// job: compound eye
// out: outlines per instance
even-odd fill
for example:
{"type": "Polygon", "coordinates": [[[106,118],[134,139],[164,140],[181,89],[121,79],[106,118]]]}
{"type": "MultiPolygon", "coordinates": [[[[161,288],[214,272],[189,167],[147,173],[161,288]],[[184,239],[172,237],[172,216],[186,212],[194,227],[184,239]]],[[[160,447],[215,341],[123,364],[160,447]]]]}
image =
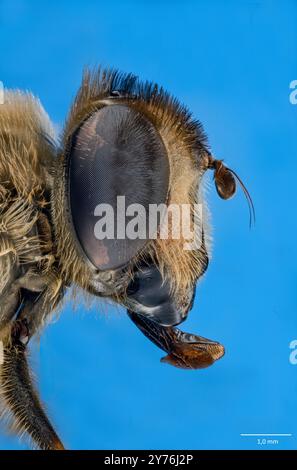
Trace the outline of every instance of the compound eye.
{"type": "Polygon", "coordinates": [[[169,165],[166,149],[159,134],[150,121],[138,112],[124,105],[117,104],[102,107],[83,122],[69,140],[66,158],[66,168],[69,212],[75,239],[81,251],[94,266],[100,270],[115,269],[127,265],[147,243],[149,238],[149,205],[166,203],[169,183],[169,165]],[[136,237],[131,232],[131,222],[136,231],[136,237]],[[138,225],[142,225],[140,231],[138,225]]]}

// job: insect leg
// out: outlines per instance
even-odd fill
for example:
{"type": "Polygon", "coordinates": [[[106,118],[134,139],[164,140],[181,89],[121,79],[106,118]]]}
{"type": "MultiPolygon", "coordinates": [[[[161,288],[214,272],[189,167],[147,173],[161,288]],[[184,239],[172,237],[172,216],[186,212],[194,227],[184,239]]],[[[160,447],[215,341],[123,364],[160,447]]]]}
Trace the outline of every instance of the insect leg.
{"type": "Polygon", "coordinates": [[[26,277],[22,285],[22,291],[23,305],[18,315],[18,320],[25,320],[28,326],[29,339],[39,331],[44,326],[50,315],[56,308],[64,296],[65,292],[65,286],[60,278],[53,271],[45,276],[47,277],[42,281],[43,287],[41,291],[38,286],[39,280],[37,275],[27,281],[26,277]],[[34,292],[32,289],[35,284],[38,288],[34,292]]]}
{"type": "Polygon", "coordinates": [[[14,246],[7,234],[1,231],[0,236],[0,270],[1,274],[0,285],[0,338],[3,331],[12,320],[19,303],[19,290],[16,281],[20,274],[20,270],[14,261],[14,246]]]}
{"type": "Polygon", "coordinates": [[[143,315],[128,310],[127,313],[136,326],[140,329],[142,333],[161,349],[165,351],[168,355],[160,360],[179,368],[192,369],[198,369],[208,367],[224,355],[224,348],[220,343],[192,334],[186,333],[176,328],[163,326],[143,315]]]}
{"type": "Polygon", "coordinates": [[[34,443],[41,449],[46,450],[63,450],[64,448],[59,438],[54,430],[43,409],[37,393],[34,387],[26,356],[26,347],[22,342],[22,337],[27,338],[26,327],[25,323],[19,323],[16,328],[19,332],[14,334],[12,338],[12,344],[8,347],[4,349],[3,362],[1,369],[1,394],[6,406],[13,415],[16,431],[22,434],[25,432],[29,434],[34,443]]]}
{"type": "Polygon", "coordinates": [[[1,394],[4,404],[13,417],[15,429],[21,434],[28,433],[35,445],[44,450],[63,450],[64,447],[48,419],[40,401],[32,380],[31,374],[28,366],[26,349],[29,340],[44,321],[46,317],[53,309],[53,304],[57,303],[62,294],[57,292],[52,305],[46,303],[49,298],[49,289],[45,289],[43,293],[36,293],[24,290],[22,292],[22,305],[11,330],[10,340],[5,345],[3,353],[3,362],[0,368],[0,376],[1,394]]]}

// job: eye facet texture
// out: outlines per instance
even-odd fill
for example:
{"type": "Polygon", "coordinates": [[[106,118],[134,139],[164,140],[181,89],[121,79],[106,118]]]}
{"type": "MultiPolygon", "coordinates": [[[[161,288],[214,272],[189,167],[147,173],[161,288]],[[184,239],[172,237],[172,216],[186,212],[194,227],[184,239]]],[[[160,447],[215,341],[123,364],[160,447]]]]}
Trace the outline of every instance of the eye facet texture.
{"type": "MultiPolygon", "coordinates": [[[[169,165],[166,149],[160,136],[149,120],[126,105],[115,104],[103,107],[89,117],[72,136],[68,153],[68,189],[71,217],[76,236],[82,250],[94,266],[100,270],[115,269],[126,265],[148,241],[148,224],[149,204],[166,203],[169,180],[169,165]],[[125,207],[136,203],[144,206],[145,214],[140,224],[145,230],[143,239],[132,239],[126,236],[126,226],[134,216],[130,215],[123,218],[123,213],[117,213],[117,196],[125,196],[125,207]],[[95,216],[95,208],[102,204],[108,204],[113,210],[113,239],[109,228],[109,238],[99,239],[94,230],[99,215],[105,217],[104,211],[95,216]]],[[[108,218],[112,214],[109,209],[108,218]]]]}

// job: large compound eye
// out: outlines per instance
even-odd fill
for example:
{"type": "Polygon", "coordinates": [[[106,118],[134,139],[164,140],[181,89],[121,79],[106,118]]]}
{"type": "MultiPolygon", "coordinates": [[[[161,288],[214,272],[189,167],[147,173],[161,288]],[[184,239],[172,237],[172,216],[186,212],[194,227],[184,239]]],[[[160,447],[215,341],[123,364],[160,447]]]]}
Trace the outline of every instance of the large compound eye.
{"type": "Polygon", "coordinates": [[[68,203],[76,240],[79,244],[82,251],[95,267],[101,270],[116,269],[126,265],[147,243],[149,235],[149,204],[166,203],[169,183],[169,164],[166,150],[160,135],[148,119],[127,106],[115,104],[101,108],[84,121],[71,138],[68,145],[66,165],[68,192],[68,203]],[[129,237],[128,224],[136,217],[142,227],[141,237],[129,237]],[[144,208],[132,215],[133,209],[126,218],[124,210],[136,203],[144,208]],[[104,220],[110,227],[99,226],[106,231],[106,239],[95,228],[104,220]]]}

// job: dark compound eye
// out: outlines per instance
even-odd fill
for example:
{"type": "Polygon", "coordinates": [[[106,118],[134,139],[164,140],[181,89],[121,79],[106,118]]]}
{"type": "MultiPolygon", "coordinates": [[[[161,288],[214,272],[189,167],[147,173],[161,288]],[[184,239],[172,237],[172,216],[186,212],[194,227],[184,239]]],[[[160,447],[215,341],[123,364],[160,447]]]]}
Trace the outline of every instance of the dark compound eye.
{"type": "Polygon", "coordinates": [[[166,150],[160,135],[151,123],[139,113],[124,105],[115,104],[103,108],[97,111],[82,124],[72,137],[69,145],[67,163],[68,202],[76,240],[82,252],[92,264],[100,270],[115,269],[127,265],[148,241],[149,227],[148,220],[150,204],[166,203],[169,183],[169,164],[166,150]],[[124,196],[125,209],[132,204],[140,204],[144,209],[145,219],[141,220],[141,226],[146,229],[143,238],[132,239],[126,236],[126,228],[132,217],[127,217],[122,211],[119,215],[118,196],[124,196]],[[114,237],[102,239],[96,238],[95,227],[98,220],[99,211],[95,208],[102,207],[103,203],[113,210],[113,220],[107,219],[107,223],[112,223],[114,237]],[[118,223],[118,214],[122,222],[118,223]]]}

